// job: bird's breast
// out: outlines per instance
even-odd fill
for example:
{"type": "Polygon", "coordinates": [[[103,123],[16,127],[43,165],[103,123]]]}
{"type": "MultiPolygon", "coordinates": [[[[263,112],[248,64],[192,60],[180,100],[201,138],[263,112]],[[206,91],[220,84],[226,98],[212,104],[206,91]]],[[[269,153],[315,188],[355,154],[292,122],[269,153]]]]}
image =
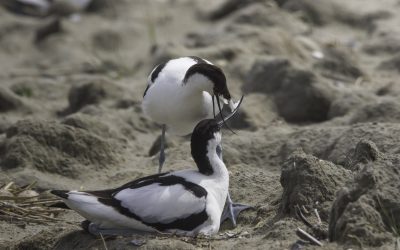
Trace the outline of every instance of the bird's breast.
{"type": "Polygon", "coordinates": [[[142,106],[144,113],[154,121],[160,124],[166,124],[170,132],[179,135],[185,135],[191,133],[197,123],[201,120],[212,117],[212,104],[211,97],[207,92],[201,91],[187,94],[185,91],[185,86],[176,86],[176,84],[163,84],[165,85],[158,84],[150,87],[143,101],[142,106]]]}

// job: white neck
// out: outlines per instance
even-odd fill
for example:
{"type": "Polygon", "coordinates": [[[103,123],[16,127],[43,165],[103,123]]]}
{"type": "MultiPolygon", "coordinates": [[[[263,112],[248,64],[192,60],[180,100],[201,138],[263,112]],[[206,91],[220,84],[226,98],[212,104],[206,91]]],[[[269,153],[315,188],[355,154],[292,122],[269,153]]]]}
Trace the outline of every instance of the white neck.
{"type": "MultiPolygon", "coordinates": [[[[212,175],[219,178],[227,179],[229,178],[229,174],[227,169],[223,161],[219,157],[216,151],[216,149],[219,144],[216,139],[215,139],[208,141],[207,150],[207,157],[213,170],[213,174],[212,175]]],[[[220,137],[221,137],[220,133],[216,133],[215,136],[220,137]]],[[[218,138],[218,141],[220,141],[220,138],[218,138]]]]}

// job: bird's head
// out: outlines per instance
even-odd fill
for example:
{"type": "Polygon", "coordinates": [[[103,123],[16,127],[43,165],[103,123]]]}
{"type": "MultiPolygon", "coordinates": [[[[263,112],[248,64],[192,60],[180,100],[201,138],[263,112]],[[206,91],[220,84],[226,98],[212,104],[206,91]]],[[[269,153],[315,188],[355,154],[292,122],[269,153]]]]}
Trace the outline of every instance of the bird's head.
{"type": "Polygon", "coordinates": [[[231,99],[231,96],[227,86],[226,78],[222,70],[218,67],[212,64],[208,63],[198,63],[190,67],[186,73],[184,78],[184,82],[189,82],[187,81],[192,80],[195,82],[206,82],[211,83],[206,87],[206,91],[207,91],[214,95],[222,98],[228,101],[231,99]],[[202,80],[205,79],[206,81],[202,80]]]}
{"type": "Polygon", "coordinates": [[[235,109],[228,115],[221,120],[215,119],[206,119],[199,122],[194,129],[191,138],[191,145],[192,155],[195,157],[196,154],[201,154],[200,152],[204,151],[209,146],[210,146],[216,149],[219,144],[220,146],[221,140],[221,135],[220,131],[225,122],[232,118],[235,115],[239,108],[243,98],[242,98],[235,109]]]}
{"type": "Polygon", "coordinates": [[[221,99],[224,104],[228,104],[232,112],[235,109],[237,104],[234,103],[231,97],[231,95],[227,86],[227,83],[225,75],[222,70],[218,67],[210,63],[198,63],[190,67],[186,73],[183,81],[186,83],[190,81],[195,85],[200,86],[209,93],[213,96],[212,101],[214,117],[215,119],[216,117],[215,109],[216,111],[215,100],[222,120],[225,123],[223,115],[222,114],[221,99]]]}

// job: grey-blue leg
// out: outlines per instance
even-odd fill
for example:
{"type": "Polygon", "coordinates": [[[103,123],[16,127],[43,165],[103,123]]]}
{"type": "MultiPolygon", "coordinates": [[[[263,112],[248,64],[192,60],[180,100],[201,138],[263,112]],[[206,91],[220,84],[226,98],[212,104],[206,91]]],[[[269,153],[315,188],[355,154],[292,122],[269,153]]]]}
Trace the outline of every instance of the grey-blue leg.
{"type": "Polygon", "coordinates": [[[222,224],[226,219],[230,219],[234,227],[236,227],[237,223],[237,218],[240,213],[241,212],[247,209],[251,208],[251,206],[237,203],[233,203],[230,197],[229,191],[228,194],[224,209],[224,210],[221,216],[220,223],[222,224]]]}
{"type": "MultiPolygon", "coordinates": [[[[228,193],[223,213],[222,213],[220,221],[221,225],[228,217],[231,221],[234,227],[236,227],[237,223],[236,223],[238,215],[244,210],[251,208],[251,206],[232,202],[229,191],[228,192],[228,193]]],[[[220,159],[222,160],[222,145],[218,145],[217,148],[217,153],[220,159]]]]}
{"type": "Polygon", "coordinates": [[[88,223],[86,228],[83,228],[93,235],[98,236],[101,234],[101,235],[106,236],[127,236],[135,234],[143,234],[143,232],[138,231],[130,229],[111,229],[100,228],[95,224],[91,222],[86,222],[88,223]]]}
{"type": "Polygon", "coordinates": [[[162,126],[162,131],[160,145],[159,162],[158,174],[159,173],[161,173],[163,164],[164,164],[165,160],[165,136],[166,126],[164,123],[162,126]]]}

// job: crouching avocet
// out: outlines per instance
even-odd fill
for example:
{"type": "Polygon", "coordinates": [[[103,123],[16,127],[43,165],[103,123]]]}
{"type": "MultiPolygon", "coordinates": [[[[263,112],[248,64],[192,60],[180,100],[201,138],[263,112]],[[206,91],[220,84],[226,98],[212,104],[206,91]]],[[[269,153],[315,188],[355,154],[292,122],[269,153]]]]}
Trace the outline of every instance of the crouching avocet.
{"type": "MultiPolygon", "coordinates": [[[[204,234],[209,235],[217,233],[219,229],[221,216],[228,193],[229,175],[225,165],[220,156],[221,150],[220,146],[221,140],[221,135],[220,131],[223,121],[218,122],[214,119],[206,119],[197,124],[191,136],[191,150],[192,156],[199,170],[187,170],[158,174],[141,178],[128,183],[117,188],[98,191],[72,191],[54,190],[50,192],[62,198],[67,206],[76,211],[90,222],[88,226],[89,231],[94,234],[125,234],[130,232],[141,231],[174,233],[188,235],[204,234]]],[[[228,120],[238,110],[236,109],[225,119],[228,120]]]]}
{"type": "MultiPolygon", "coordinates": [[[[161,145],[159,157],[159,164],[158,173],[160,173],[165,159],[164,147],[165,137],[165,132],[167,128],[170,133],[178,135],[186,135],[192,132],[196,124],[201,120],[215,117],[215,100],[219,109],[217,112],[221,113],[221,108],[220,99],[227,103],[232,111],[234,110],[236,105],[233,101],[227,86],[226,78],[222,70],[207,60],[193,56],[189,56],[170,60],[155,67],[148,77],[148,84],[143,96],[143,100],[142,105],[144,113],[157,123],[162,124],[161,145]]],[[[228,192],[227,206],[221,221],[221,222],[228,218],[232,221],[233,225],[236,226],[236,218],[242,210],[249,208],[249,206],[235,203],[232,203],[228,192]]]]}

